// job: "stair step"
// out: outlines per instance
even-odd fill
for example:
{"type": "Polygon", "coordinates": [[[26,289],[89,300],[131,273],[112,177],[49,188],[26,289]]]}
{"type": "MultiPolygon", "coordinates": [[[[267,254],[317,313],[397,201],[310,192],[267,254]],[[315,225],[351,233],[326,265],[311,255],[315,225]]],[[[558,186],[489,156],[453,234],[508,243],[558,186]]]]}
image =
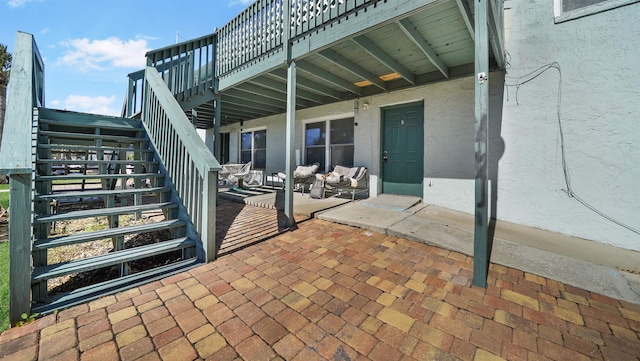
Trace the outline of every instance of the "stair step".
{"type": "Polygon", "coordinates": [[[83,165],[87,164],[96,165],[107,165],[114,164],[137,165],[158,164],[158,161],[134,160],[77,160],[79,159],[73,160],[47,159],[38,159],[37,162],[44,164],[56,164],[79,165],[83,165]]]}
{"type": "Polygon", "coordinates": [[[64,309],[78,304],[87,302],[107,295],[112,294],[143,285],[193,268],[202,264],[194,258],[177,262],[145,271],[81,288],[75,290],[67,293],[60,294],[47,298],[47,303],[37,303],[33,305],[32,312],[42,315],[50,313],[56,310],[64,309]]]}
{"type": "Polygon", "coordinates": [[[100,139],[110,141],[129,144],[131,143],[148,141],[147,138],[132,137],[128,136],[110,135],[101,135],[80,133],[68,132],[46,131],[39,131],[39,135],[48,137],[52,139],[68,139],[91,140],[96,140],[100,139]]]}
{"type": "Polygon", "coordinates": [[[107,153],[114,152],[119,152],[121,151],[139,153],[153,153],[153,150],[147,149],[139,149],[124,147],[98,147],[90,145],[81,145],[71,144],[67,145],[63,144],[38,144],[38,149],[61,149],[75,151],[88,151],[92,153],[96,153],[98,151],[102,151],[107,153]]]}
{"type": "Polygon", "coordinates": [[[170,188],[166,187],[151,187],[149,188],[119,189],[109,190],[104,190],[100,189],[98,190],[76,191],[64,192],[35,196],[36,200],[54,200],[68,198],[80,198],[97,197],[118,196],[122,196],[135,194],[158,193],[170,192],[170,188]]]}
{"type": "Polygon", "coordinates": [[[95,129],[95,128],[115,130],[135,131],[143,131],[140,120],[134,120],[127,118],[122,118],[108,117],[91,119],[93,117],[75,117],[75,120],[71,117],[63,120],[54,120],[40,117],[39,121],[40,125],[45,125],[66,127],[83,128],[95,129]]]}
{"type": "Polygon", "coordinates": [[[36,176],[35,181],[61,181],[91,179],[112,179],[135,178],[161,178],[165,175],[158,173],[136,173],[134,174],[86,174],[88,175],[80,174],[57,175],[45,176],[36,176]]]}
{"type": "Polygon", "coordinates": [[[145,211],[177,208],[177,204],[170,202],[165,202],[163,203],[155,203],[151,204],[117,207],[92,209],[75,211],[59,214],[44,215],[36,216],[34,220],[35,223],[47,223],[56,222],[64,220],[76,219],[94,217],[119,215],[135,213],[139,211],[145,211]]]}
{"type": "Polygon", "coordinates": [[[139,259],[183,249],[195,246],[195,241],[185,237],[171,240],[117,251],[97,256],[89,257],[62,263],[39,267],[35,267],[32,273],[32,282],[38,282],[70,274],[83,272],[97,269],[132,261],[139,259]]]}
{"type": "Polygon", "coordinates": [[[42,250],[69,245],[83,243],[97,240],[123,236],[131,234],[135,234],[172,229],[186,226],[186,222],[179,220],[167,220],[159,222],[112,228],[97,231],[80,233],[44,239],[35,240],[33,244],[33,251],[42,250]]]}

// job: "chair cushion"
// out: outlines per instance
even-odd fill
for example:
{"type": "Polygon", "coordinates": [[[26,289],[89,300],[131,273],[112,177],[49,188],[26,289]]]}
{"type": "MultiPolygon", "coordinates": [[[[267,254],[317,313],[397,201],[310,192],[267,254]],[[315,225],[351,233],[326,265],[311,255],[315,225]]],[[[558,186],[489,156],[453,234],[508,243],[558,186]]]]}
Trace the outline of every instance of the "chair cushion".
{"type": "MultiPolygon", "coordinates": [[[[309,178],[313,176],[317,171],[319,167],[319,163],[315,163],[311,165],[302,166],[302,165],[297,166],[295,170],[294,171],[294,179],[296,178],[300,179],[309,178]]],[[[278,172],[278,177],[281,179],[286,179],[286,175],[285,172],[278,172]]]]}
{"type": "Polygon", "coordinates": [[[339,165],[336,165],[333,171],[335,173],[342,176],[348,176],[349,172],[351,168],[339,165]]]}
{"type": "Polygon", "coordinates": [[[333,171],[329,173],[321,175],[316,174],[316,178],[320,180],[325,180],[329,184],[336,184],[345,182],[351,186],[351,187],[356,188],[358,185],[359,180],[363,177],[366,172],[366,167],[354,167],[350,168],[344,166],[336,165],[333,171]]]}
{"type": "Polygon", "coordinates": [[[295,170],[294,171],[294,177],[309,177],[314,174],[315,174],[319,166],[319,164],[312,164],[314,165],[302,166],[297,166],[295,170]]]}
{"type": "Polygon", "coordinates": [[[334,171],[335,172],[331,172],[326,175],[326,182],[331,184],[334,183],[334,184],[337,183],[342,182],[345,177],[345,176],[334,171]]]}
{"type": "Polygon", "coordinates": [[[362,167],[352,167],[354,168],[350,168],[348,174],[346,175],[350,178],[359,180],[364,174],[366,172],[366,168],[362,167]]]}

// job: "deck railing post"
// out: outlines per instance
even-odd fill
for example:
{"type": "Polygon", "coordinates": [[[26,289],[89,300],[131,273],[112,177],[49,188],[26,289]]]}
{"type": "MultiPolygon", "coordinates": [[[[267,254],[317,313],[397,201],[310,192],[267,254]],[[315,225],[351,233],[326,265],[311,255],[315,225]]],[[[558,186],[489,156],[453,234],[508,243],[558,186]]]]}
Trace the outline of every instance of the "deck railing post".
{"type": "Polygon", "coordinates": [[[126,103],[126,111],[124,115],[127,117],[131,117],[133,113],[133,108],[135,108],[134,100],[135,98],[135,90],[136,92],[135,84],[135,80],[133,80],[129,75],[128,82],[127,100],[126,103]]]}
{"type": "Polygon", "coordinates": [[[205,253],[204,261],[209,262],[215,259],[217,252],[217,247],[215,231],[216,219],[217,189],[217,172],[211,171],[205,174],[203,195],[205,199],[204,200],[202,216],[202,240],[205,253]]]}
{"type": "Polygon", "coordinates": [[[222,151],[220,127],[221,117],[221,101],[219,93],[214,99],[214,107],[215,105],[214,112],[214,140],[213,153],[215,157],[218,161],[221,161],[221,153],[222,151]]]}
{"type": "Polygon", "coordinates": [[[10,209],[13,216],[9,218],[10,268],[9,274],[10,278],[10,301],[9,305],[10,315],[10,321],[13,325],[20,320],[23,313],[30,315],[31,309],[31,268],[32,264],[31,257],[31,227],[32,183],[31,172],[22,174],[11,174],[9,178],[11,196],[10,201],[10,209]]]}
{"type": "Polygon", "coordinates": [[[10,196],[9,239],[10,244],[9,277],[9,316],[11,324],[20,321],[22,313],[31,314],[31,285],[32,255],[31,251],[33,236],[32,220],[33,216],[33,196],[34,132],[38,125],[34,118],[34,107],[44,107],[44,64],[32,34],[18,32],[16,35],[6,114],[5,113],[4,136],[0,150],[0,173],[9,174],[10,196]]]}

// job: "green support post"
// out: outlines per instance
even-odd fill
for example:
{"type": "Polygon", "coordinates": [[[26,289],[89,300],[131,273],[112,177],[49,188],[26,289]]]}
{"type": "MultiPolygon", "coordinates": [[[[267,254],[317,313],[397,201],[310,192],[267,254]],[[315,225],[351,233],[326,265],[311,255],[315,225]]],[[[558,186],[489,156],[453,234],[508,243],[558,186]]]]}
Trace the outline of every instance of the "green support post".
{"type": "Polygon", "coordinates": [[[217,160],[221,162],[221,153],[222,149],[221,144],[220,124],[221,118],[221,105],[220,96],[218,93],[215,97],[214,102],[215,106],[214,111],[214,155],[217,160]]]}
{"type": "Polygon", "coordinates": [[[32,184],[31,173],[23,174],[11,174],[9,179],[11,192],[10,203],[10,208],[11,212],[14,216],[10,217],[9,224],[10,259],[10,269],[9,273],[10,279],[10,299],[9,303],[10,317],[10,322],[13,324],[20,321],[22,313],[31,314],[31,301],[30,297],[31,287],[31,269],[32,265],[31,252],[31,221],[32,217],[31,208],[32,201],[31,200],[32,184]]]}
{"type": "Polygon", "coordinates": [[[475,71],[476,75],[475,80],[475,157],[476,161],[475,194],[474,251],[473,284],[485,288],[487,284],[488,262],[488,208],[489,204],[488,193],[488,88],[489,84],[488,75],[489,46],[488,41],[487,10],[487,0],[475,0],[475,71]]]}
{"type": "MultiPolygon", "coordinates": [[[[285,53],[287,57],[287,98],[286,121],[286,127],[285,131],[286,135],[285,151],[286,157],[285,171],[286,177],[285,182],[285,201],[284,208],[286,227],[290,229],[295,228],[296,224],[293,213],[293,167],[295,158],[294,149],[295,125],[296,95],[296,89],[297,83],[296,74],[296,64],[291,55],[291,29],[288,27],[284,27],[283,38],[283,44],[285,53]]],[[[284,10],[284,19],[289,19],[291,10],[291,0],[286,0],[284,10]]]]}
{"type": "Polygon", "coordinates": [[[295,220],[293,214],[293,174],[294,152],[295,113],[296,87],[296,65],[294,61],[291,61],[288,66],[287,97],[286,130],[286,164],[285,171],[286,175],[285,184],[285,210],[286,225],[289,229],[295,227],[295,220]]]}

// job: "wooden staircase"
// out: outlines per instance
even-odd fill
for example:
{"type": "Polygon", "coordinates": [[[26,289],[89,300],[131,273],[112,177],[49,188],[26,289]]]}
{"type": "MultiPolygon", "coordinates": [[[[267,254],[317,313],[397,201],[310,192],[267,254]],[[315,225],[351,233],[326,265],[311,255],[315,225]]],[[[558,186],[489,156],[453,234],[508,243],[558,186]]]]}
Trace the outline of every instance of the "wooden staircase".
{"type": "Polygon", "coordinates": [[[200,262],[196,256],[196,239],[187,235],[193,234],[191,222],[181,215],[181,204],[169,179],[164,173],[141,122],[134,119],[109,117],[39,108],[34,121],[35,143],[34,147],[35,159],[33,237],[32,249],[33,269],[31,278],[32,312],[41,313],[65,307],[113,292],[135,286],[191,267],[200,262]],[[48,262],[48,254],[76,245],[82,245],[91,249],[93,244],[110,244],[110,251],[55,263],[48,262]],[[49,280],[90,271],[95,279],[91,284],[64,293],[50,294],[49,280]],[[172,261],[133,271],[130,263],[140,260],[172,254],[172,261]],[[84,223],[85,231],[69,234],[62,232],[59,224],[71,221],[84,223]],[[153,243],[131,246],[127,240],[145,235],[157,235],[153,232],[164,232],[164,237],[149,237],[153,243]],[[106,220],[107,229],[99,229],[92,225],[99,219],[106,220]],[[106,279],[101,273],[118,276],[106,279]]]}

